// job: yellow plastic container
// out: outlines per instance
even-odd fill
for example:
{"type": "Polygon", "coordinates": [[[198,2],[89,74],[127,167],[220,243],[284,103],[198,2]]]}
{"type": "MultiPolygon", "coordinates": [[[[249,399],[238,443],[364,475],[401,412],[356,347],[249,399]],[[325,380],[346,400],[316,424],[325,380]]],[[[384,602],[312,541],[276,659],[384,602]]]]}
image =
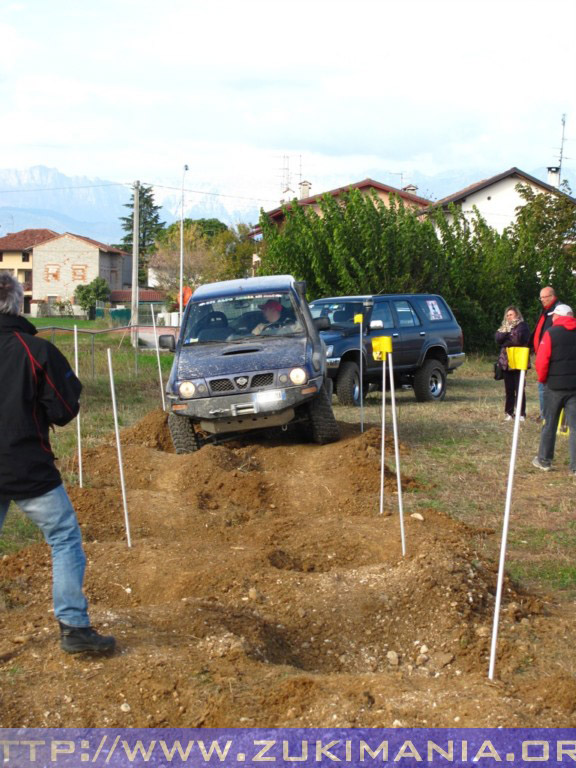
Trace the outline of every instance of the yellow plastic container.
{"type": "Polygon", "coordinates": [[[386,354],[392,353],[392,337],[388,336],[381,336],[373,339],[372,344],[373,356],[375,360],[384,360],[386,354]]]}
{"type": "Polygon", "coordinates": [[[530,349],[527,347],[507,347],[508,364],[510,369],[521,370],[527,370],[529,362],[530,349]]]}
{"type": "Polygon", "coordinates": [[[363,315],[361,314],[357,314],[355,315],[354,316],[354,323],[358,324],[363,322],[363,315]]]}

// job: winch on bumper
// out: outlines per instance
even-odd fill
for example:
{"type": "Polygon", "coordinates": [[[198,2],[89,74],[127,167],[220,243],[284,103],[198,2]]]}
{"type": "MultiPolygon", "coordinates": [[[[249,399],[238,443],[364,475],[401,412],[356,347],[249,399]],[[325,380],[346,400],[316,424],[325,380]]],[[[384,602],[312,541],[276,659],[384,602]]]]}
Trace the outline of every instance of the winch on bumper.
{"type": "Polygon", "coordinates": [[[259,391],[209,397],[199,397],[188,399],[170,397],[170,411],[191,418],[203,431],[213,434],[241,431],[252,428],[284,426],[295,418],[295,409],[318,394],[323,382],[322,377],[309,379],[304,386],[281,387],[259,391]]]}

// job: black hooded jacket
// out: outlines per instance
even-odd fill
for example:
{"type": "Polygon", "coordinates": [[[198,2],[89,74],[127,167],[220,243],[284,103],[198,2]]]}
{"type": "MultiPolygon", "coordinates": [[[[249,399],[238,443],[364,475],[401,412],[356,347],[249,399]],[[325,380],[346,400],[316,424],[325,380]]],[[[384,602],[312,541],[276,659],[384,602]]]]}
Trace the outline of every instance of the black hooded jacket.
{"type": "Polygon", "coordinates": [[[0,498],[5,500],[31,498],[42,495],[57,487],[62,482],[49,441],[49,425],[64,426],[76,416],[79,410],[79,397],[82,387],[66,359],[56,347],[46,340],[36,337],[36,328],[24,318],[19,316],[0,314],[0,498]]]}

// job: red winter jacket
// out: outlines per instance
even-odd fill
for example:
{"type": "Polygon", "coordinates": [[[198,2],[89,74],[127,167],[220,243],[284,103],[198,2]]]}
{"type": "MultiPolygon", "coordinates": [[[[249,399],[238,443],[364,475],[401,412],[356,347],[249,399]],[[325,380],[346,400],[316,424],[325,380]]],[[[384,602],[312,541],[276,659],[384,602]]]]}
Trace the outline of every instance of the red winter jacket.
{"type": "MultiPolygon", "coordinates": [[[[546,382],[548,378],[552,353],[552,340],[549,331],[546,331],[542,337],[540,344],[538,348],[535,363],[538,381],[542,383],[546,382]]],[[[575,357],[576,355],[576,318],[564,316],[555,316],[553,323],[553,328],[559,326],[575,333],[575,357]]],[[[575,390],[576,388],[576,380],[575,382],[575,390]]]]}

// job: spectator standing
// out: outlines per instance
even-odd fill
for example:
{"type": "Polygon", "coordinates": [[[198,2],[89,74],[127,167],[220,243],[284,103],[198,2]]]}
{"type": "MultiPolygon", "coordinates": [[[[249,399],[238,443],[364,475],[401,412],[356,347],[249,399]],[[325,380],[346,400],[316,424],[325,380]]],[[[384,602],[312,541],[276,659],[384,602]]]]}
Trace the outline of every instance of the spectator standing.
{"type": "Polygon", "coordinates": [[[68,653],[113,651],[115,644],[114,638],[101,635],[90,626],[86,599],[83,592],[83,580],[86,560],[82,545],[81,534],[76,515],[62,482],[49,441],[49,428],[54,425],[63,426],[75,418],[79,410],[79,397],[82,387],[66,359],[55,346],[46,340],[36,337],[36,328],[20,315],[23,302],[23,289],[21,284],[6,271],[0,274],[0,443],[0,532],[12,500],[40,528],[51,550],[54,615],[59,622],[61,648],[68,653]]]}
{"type": "Polygon", "coordinates": [[[570,459],[570,474],[576,477],[576,321],[570,306],[557,303],[551,313],[552,325],[544,334],[539,345],[536,360],[536,370],[539,382],[546,384],[544,395],[544,425],[542,429],[538,455],[533,460],[533,465],[545,471],[550,469],[554,454],[556,435],[560,414],[563,408],[570,433],[569,441],[570,459]]]}
{"type": "MultiPolygon", "coordinates": [[[[530,345],[535,355],[538,351],[538,348],[544,334],[552,324],[552,311],[560,302],[552,286],[545,286],[540,291],[539,298],[541,305],[541,312],[533,332],[530,339],[530,345]]],[[[543,420],[544,406],[544,398],[545,384],[538,382],[539,402],[539,420],[543,420]]]]}
{"type": "MultiPolygon", "coordinates": [[[[518,308],[514,306],[508,306],[505,311],[502,322],[495,335],[496,343],[500,345],[500,350],[498,361],[504,373],[505,397],[505,421],[513,420],[520,382],[520,371],[509,368],[507,352],[508,347],[529,347],[530,331],[518,308]]],[[[521,420],[525,420],[526,412],[525,386],[521,403],[521,420]]]]}

